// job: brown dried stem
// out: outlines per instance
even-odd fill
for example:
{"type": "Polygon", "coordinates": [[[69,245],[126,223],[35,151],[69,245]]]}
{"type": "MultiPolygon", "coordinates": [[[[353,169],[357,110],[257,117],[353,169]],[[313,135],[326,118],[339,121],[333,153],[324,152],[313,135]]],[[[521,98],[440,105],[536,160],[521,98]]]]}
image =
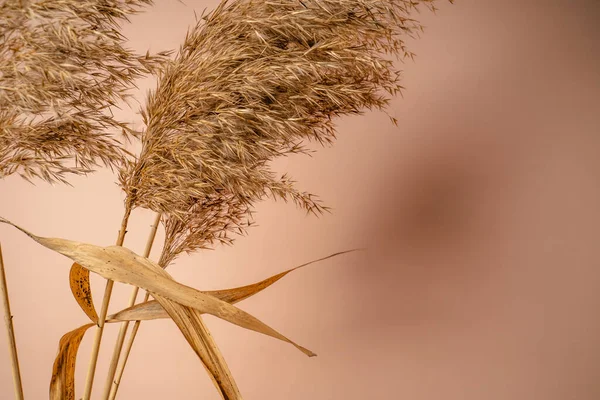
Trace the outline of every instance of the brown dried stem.
{"type": "MultiPolygon", "coordinates": [[[[102,396],[103,399],[108,399],[110,394],[111,389],[124,342],[129,324],[129,320],[121,324],[118,336],[115,345],[110,365],[107,374],[106,383],[104,388],[104,392],[102,396]]],[[[147,259],[149,257],[151,252],[161,218],[161,214],[157,213],[155,219],[148,237],[143,256],[147,259]]],[[[135,305],[137,296],[139,289],[138,287],[134,287],[131,294],[127,308],[135,305]]]]}
{"type": "MultiPolygon", "coordinates": [[[[111,383],[110,393],[108,399],[111,400],[115,400],[123,374],[134,342],[141,323],[139,320],[134,323],[132,330],[125,346],[117,369],[114,378],[111,383]]],[[[146,291],[144,299],[141,303],[148,302],[150,294],[146,291]]]]}
{"type": "MultiPolygon", "coordinates": [[[[104,293],[101,309],[94,339],[91,357],[88,365],[88,369],[83,400],[90,400],[92,389],[97,362],[104,327],[114,283],[112,280],[107,280],[107,282],[104,293]]],[[[128,222],[132,209],[131,204],[126,202],[124,214],[116,243],[117,246],[122,246],[124,241],[128,222]]]]}
{"type": "Polygon", "coordinates": [[[9,343],[9,348],[15,395],[15,399],[20,400],[24,399],[21,379],[20,368],[18,358],[16,342],[10,306],[9,297],[5,273],[1,244],[0,247],[0,294],[2,297],[2,303],[9,343]]]}

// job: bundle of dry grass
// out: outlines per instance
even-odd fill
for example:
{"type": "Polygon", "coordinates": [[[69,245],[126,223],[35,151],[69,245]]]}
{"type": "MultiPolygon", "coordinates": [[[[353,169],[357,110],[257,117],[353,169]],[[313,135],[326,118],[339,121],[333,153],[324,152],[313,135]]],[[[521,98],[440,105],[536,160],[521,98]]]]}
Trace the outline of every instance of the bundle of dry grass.
{"type": "Polygon", "coordinates": [[[143,148],[140,156],[121,171],[120,180],[132,207],[145,207],[167,215],[167,226],[178,239],[167,237],[167,248],[171,249],[164,261],[170,261],[178,252],[194,250],[248,224],[252,203],[270,195],[291,200],[308,211],[319,213],[325,209],[311,194],[298,191],[287,177],[278,178],[268,164],[278,156],[306,151],[302,144],[306,140],[329,145],[335,138],[334,117],[360,113],[368,109],[384,110],[391,96],[401,91],[400,74],[389,55],[397,58],[409,56],[404,40],[417,34],[423,27],[410,16],[421,4],[433,8],[434,0],[276,0],[224,0],[217,9],[199,20],[186,37],[175,60],[167,64],[161,75],[156,90],[150,92],[142,115],[147,128],[142,137],[143,148]]]}
{"type": "MultiPolygon", "coordinates": [[[[243,233],[252,222],[253,205],[268,196],[291,201],[308,212],[319,214],[327,210],[314,195],[299,190],[287,175],[277,176],[269,164],[278,157],[309,151],[303,146],[308,142],[330,145],[336,137],[334,118],[374,109],[383,110],[402,88],[394,60],[412,55],[405,47],[406,38],[415,36],[423,27],[411,16],[422,5],[432,8],[436,0],[223,0],[217,9],[199,20],[187,35],[176,58],[168,61],[168,53],[140,56],[126,48],[118,24],[152,0],[6,0],[0,3],[0,78],[0,178],[17,172],[24,177],[66,182],[67,174],[84,174],[101,164],[119,168],[119,180],[126,195],[124,215],[115,247],[105,248],[27,234],[39,243],[72,258],[72,292],[92,322],[70,332],[61,339],[50,391],[52,398],[74,399],[75,362],[80,341],[87,329],[97,325],[83,399],[90,399],[114,279],[135,286],[129,305],[135,304],[138,287],[147,289],[146,301],[151,293],[172,318],[200,358],[224,398],[242,398],[224,360],[200,316],[207,312],[243,327],[292,343],[307,355],[315,355],[253,317],[217,297],[224,294],[233,303],[250,296],[284,276],[293,269],[253,285],[206,293],[176,283],[164,270],[178,255],[233,241],[231,233],[243,233]],[[158,87],[150,92],[142,114],[146,129],[139,134],[113,116],[110,109],[126,99],[135,79],[147,73],[158,73],[158,87]],[[130,215],[135,207],[150,208],[159,214],[142,257],[122,247],[130,215]],[[108,280],[100,313],[96,313],[90,293],[89,270],[102,274],[108,280]],[[158,264],[147,261],[160,215],[165,229],[165,241],[158,264]],[[140,138],[142,146],[139,156],[131,156],[122,147],[122,139],[140,138]]],[[[119,332],[103,397],[114,399],[140,320],[128,319],[119,332]],[[116,369],[129,321],[136,321],[118,373],[116,369]]]]}
{"type": "MultiPolygon", "coordinates": [[[[287,176],[277,177],[268,164],[277,157],[308,152],[302,143],[313,141],[326,145],[332,143],[336,134],[333,119],[338,116],[361,113],[368,109],[384,110],[391,96],[401,91],[399,72],[390,58],[413,57],[406,48],[404,40],[417,34],[423,27],[410,16],[421,4],[433,9],[434,0],[232,0],[224,0],[216,10],[199,20],[187,35],[176,58],[161,70],[156,90],[150,92],[142,116],[147,128],[142,135],[142,152],[120,171],[120,182],[126,194],[126,211],[139,206],[161,213],[165,231],[165,241],[158,265],[165,268],[181,253],[189,253],[219,243],[232,243],[231,233],[243,233],[252,221],[252,205],[269,195],[286,200],[291,199],[304,210],[318,214],[327,209],[311,194],[298,191],[287,176]]],[[[115,371],[127,327],[123,326],[119,334],[105,389],[109,399],[114,398],[140,321],[135,324],[116,378],[115,371]]],[[[130,306],[134,304],[137,291],[133,291],[130,306]]]]}
{"type": "Polygon", "coordinates": [[[156,70],[168,54],[138,55],[125,47],[125,39],[119,32],[119,25],[145,5],[151,4],[151,0],[5,0],[0,3],[0,117],[0,178],[17,172],[26,179],[41,178],[50,182],[60,181],[66,183],[67,175],[88,173],[100,164],[113,167],[121,163],[125,155],[118,133],[123,133],[125,139],[137,133],[112,115],[110,109],[126,99],[135,79],[156,70]]]}

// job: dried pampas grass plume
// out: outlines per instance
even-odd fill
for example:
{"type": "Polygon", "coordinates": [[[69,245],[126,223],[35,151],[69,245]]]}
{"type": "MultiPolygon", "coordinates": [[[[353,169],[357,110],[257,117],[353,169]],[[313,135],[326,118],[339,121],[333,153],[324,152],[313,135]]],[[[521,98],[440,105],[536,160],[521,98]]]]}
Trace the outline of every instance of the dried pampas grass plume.
{"type": "Polygon", "coordinates": [[[222,2],[216,10],[200,19],[187,35],[175,59],[161,71],[157,88],[149,94],[142,116],[147,127],[142,136],[143,148],[138,158],[120,172],[120,181],[131,206],[148,208],[166,215],[168,228],[196,226],[195,234],[182,233],[165,247],[185,251],[202,247],[220,237],[218,231],[234,230],[247,225],[252,204],[268,196],[292,200],[306,210],[319,214],[326,209],[311,194],[298,191],[286,176],[279,178],[269,167],[270,161],[283,155],[306,152],[302,142],[315,141],[324,145],[332,143],[335,138],[334,118],[374,109],[385,110],[390,98],[401,90],[400,74],[389,57],[401,58],[413,55],[406,49],[404,40],[417,34],[423,27],[411,16],[421,4],[433,8],[434,0],[234,0],[222,2]]]}
{"type": "Polygon", "coordinates": [[[171,214],[166,214],[161,217],[165,230],[165,240],[158,264],[166,269],[179,254],[190,253],[202,249],[208,249],[215,244],[231,244],[233,240],[230,233],[244,234],[252,222],[251,218],[252,212],[249,206],[241,203],[232,195],[228,196],[221,195],[207,198],[191,207],[188,212],[181,217],[176,217],[171,214]]]}
{"type": "Polygon", "coordinates": [[[120,165],[126,154],[116,133],[123,133],[126,139],[135,134],[127,125],[114,117],[109,109],[126,99],[135,79],[155,71],[166,58],[166,53],[138,55],[124,47],[125,39],[119,32],[119,25],[145,5],[151,4],[151,0],[105,0],[101,1],[81,0],[5,0],[0,3],[0,119],[0,178],[16,173],[27,179],[40,178],[50,182],[66,182],[68,174],[86,174],[101,164],[112,167],[120,165]]]}

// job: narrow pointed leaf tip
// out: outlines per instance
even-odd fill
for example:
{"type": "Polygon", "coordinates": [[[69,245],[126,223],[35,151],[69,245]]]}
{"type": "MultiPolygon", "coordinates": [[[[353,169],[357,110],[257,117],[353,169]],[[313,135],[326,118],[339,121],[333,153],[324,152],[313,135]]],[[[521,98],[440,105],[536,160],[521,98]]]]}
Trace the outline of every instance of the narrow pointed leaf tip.
{"type": "MultiPolygon", "coordinates": [[[[303,267],[341,255],[363,249],[354,249],[335,253],[328,256],[305,263],[277,274],[256,283],[234,288],[202,292],[231,304],[235,304],[248,298],[251,297],[269,287],[290,273],[303,267]]],[[[169,318],[169,315],[164,309],[157,300],[150,300],[122,310],[114,314],[107,317],[107,322],[145,320],[164,319],[169,318]]]]}

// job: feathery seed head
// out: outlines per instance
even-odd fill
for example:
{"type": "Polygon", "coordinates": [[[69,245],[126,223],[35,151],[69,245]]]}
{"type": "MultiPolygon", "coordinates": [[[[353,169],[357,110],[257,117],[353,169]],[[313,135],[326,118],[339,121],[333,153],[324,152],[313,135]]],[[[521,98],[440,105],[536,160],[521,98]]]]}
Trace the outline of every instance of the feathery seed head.
{"type": "Polygon", "coordinates": [[[0,3],[0,130],[0,178],[17,173],[27,179],[38,177],[50,182],[60,181],[66,183],[67,174],[87,174],[100,164],[112,167],[120,164],[127,155],[116,133],[122,134],[127,138],[137,134],[112,115],[110,108],[127,99],[135,79],[158,70],[160,64],[167,59],[168,53],[138,55],[124,47],[125,39],[119,32],[118,25],[145,5],[151,4],[151,0],[5,0],[0,3]]]}
{"type": "MultiPolygon", "coordinates": [[[[269,196],[293,200],[302,208],[318,214],[325,208],[310,194],[298,191],[286,176],[279,177],[269,168],[270,161],[285,154],[306,152],[301,143],[308,140],[327,145],[335,139],[334,118],[374,109],[385,110],[391,96],[402,90],[392,57],[412,57],[403,40],[420,32],[422,26],[410,16],[422,4],[433,8],[434,0],[234,0],[222,2],[216,10],[200,19],[187,35],[178,55],[160,73],[157,88],[149,94],[142,115],[147,128],[142,135],[142,150],[138,158],[121,171],[120,181],[132,205],[148,208],[167,215],[169,228],[185,221],[178,229],[201,232],[208,226],[237,229],[249,220],[247,212],[255,202],[269,196]],[[217,203],[219,212],[204,212],[202,204],[217,203]]],[[[211,227],[206,234],[190,234],[186,245],[179,245],[179,251],[202,247],[216,238],[211,227]]]]}

